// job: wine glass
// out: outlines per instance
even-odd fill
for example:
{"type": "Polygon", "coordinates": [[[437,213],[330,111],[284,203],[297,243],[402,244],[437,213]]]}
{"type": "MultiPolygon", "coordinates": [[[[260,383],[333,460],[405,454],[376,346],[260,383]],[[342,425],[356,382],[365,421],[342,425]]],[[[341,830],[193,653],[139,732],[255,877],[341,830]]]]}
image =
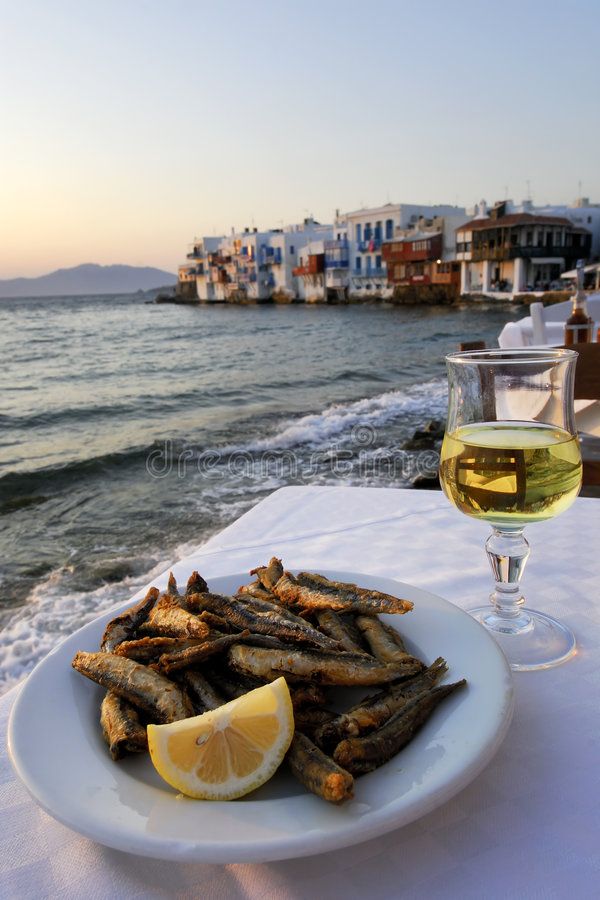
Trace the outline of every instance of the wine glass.
{"type": "Polygon", "coordinates": [[[574,423],[573,390],[577,352],[566,349],[460,351],[446,356],[449,382],[448,420],[441,453],[440,478],[445,494],[462,513],[489,522],[493,530],[485,545],[495,581],[495,591],[490,595],[491,605],[470,611],[473,616],[490,630],[504,651],[513,669],[526,670],[545,668],[564,662],[575,652],[575,639],[570,629],[553,618],[525,607],[519,584],[530,550],[522,531],[526,525],[552,518],[570,507],[581,487],[582,461],[574,423]]]}

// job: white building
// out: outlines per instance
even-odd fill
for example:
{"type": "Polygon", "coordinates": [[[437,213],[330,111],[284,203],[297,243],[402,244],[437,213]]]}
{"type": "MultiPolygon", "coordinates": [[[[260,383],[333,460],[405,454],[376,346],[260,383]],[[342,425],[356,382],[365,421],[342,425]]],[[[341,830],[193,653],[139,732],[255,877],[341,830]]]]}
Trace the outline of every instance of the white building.
{"type": "MultiPolygon", "coordinates": [[[[293,271],[298,265],[300,250],[312,241],[328,239],[333,235],[331,226],[319,224],[309,218],[301,224],[265,231],[247,228],[240,232],[232,231],[230,236],[205,238],[195,241],[188,258],[195,262],[196,294],[200,300],[210,302],[224,302],[230,300],[263,301],[274,297],[296,299],[303,289],[293,271]]],[[[183,266],[182,271],[183,279],[188,280],[192,274],[188,266],[183,266]]]]}
{"type": "MultiPolygon", "coordinates": [[[[420,220],[453,219],[457,224],[465,214],[464,208],[447,205],[389,204],[380,207],[358,210],[336,217],[334,224],[334,242],[325,246],[325,263],[327,287],[341,292],[345,289],[350,296],[357,297],[371,295],[386,297],[391,295],[393,288],[388,282],[387,269],[382,254],[382,244],[395,238],[399,233],[411,228],[416,228],[420,220]]],[[[455,231],[449,224],[444,230],[455,231]]]]}
{"type": "Polygon", "coordinates": [[[580,258],[588,259],[594,255],[593,247],[600,242],[600,206],[580,205],[535,207],[530,200],[518,205],[509,200],[497,203],[489,211],[483,199],[475,208],[473,217],[457,230],[457,260],[461,265],[460,289],[462,294],[477,293],[493,296],[501,295],[509,297],[524,291],[543,292],[549,289],[560,289],[560,275],[580,258]]]}

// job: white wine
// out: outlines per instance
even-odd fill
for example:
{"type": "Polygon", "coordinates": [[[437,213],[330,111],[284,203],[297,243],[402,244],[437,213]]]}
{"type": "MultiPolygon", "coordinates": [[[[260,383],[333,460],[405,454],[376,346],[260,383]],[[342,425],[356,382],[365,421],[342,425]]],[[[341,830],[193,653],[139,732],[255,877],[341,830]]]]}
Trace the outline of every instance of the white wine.
{"type": "Polygon", "coordinates": [[[561,428],[544,424],[527,422],[498,421],[489,423],[477,423],[464,426],[445,436],[441,453],[440,478],[444,491],[450,500],[464,513],[502,527],[520,528],[529,523],[554,517],[568,508],[578,494],[581,484],[582,466],[579,445],[576,437],[561,428]]]}

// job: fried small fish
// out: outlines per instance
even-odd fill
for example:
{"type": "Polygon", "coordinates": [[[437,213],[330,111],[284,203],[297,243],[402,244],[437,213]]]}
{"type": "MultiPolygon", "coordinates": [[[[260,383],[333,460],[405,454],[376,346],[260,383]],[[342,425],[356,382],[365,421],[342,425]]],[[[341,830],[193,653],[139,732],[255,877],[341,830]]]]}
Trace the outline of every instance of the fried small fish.
{"type": "Polygon", "coordinates": [[[185,688],[193,704],[195,713],[200,714],[206,711],[215,709],[227,702],[226,700],[200,671],[188,669],[183,676],[182,680],[185,688]]]}
{"type": "Polygon", "coordinates": [[[123,642],[115,648],[114,653],[119,656],[123,656],[141,662],[156,660],[164,653],[185,649],[198,643],[197,639],[193,641],[182,638],[177,638],[165,636],[148,636],[123,642]]]}
{"type": "Polygon", "coordinates": [[[187,582],[186,589],[186,595],[208,591],[208,586],[206,582],[197,571],[193,571],[187,582]]]}
{"type": "Polygon", "coordinates": [[[305,619],[297,615],[293,612],[282,605],[275,595],[271,595],[260,597],[255,593],[242,592],[235,595],[235,599],[245,603],[248,608],[252,609],[258,613],[271,613],[275,615],[297,623],[301,626],[306,625],[305,619]]]}
{"type": "Polygon", "coordinates": [[[365,734],[383,725],[397,712],[406,705],[411,698],[432,688],[447,671],[447,666],[443,658],[438,658],[433,664],[422,672],[397,684],[391,685],[384,690],[365,698],[361,702],[322,726],[315,734],[316,743],[325,750],[333,749],[339,742],[348,737],[354,737],[365,734]]]}
{"type": "Polygon", "coordinates": [[[226,632],[236,631],[235,627],[224,618],[206,610],[196,615],[200,622],[204,622],[212,629],[217,631],[226,632]]]}
{"type": "Polygon", "coordinates": [[[321,630],[337,641],[344,650],[351,652],[364,653],[363,649],[356,643],[351,634],[339,615],[333,609],[321,609],[316,612],[316,618],[321,630]]]}
{"type": "Polygon", "coordinates": [[[297,683],[289,687],[292,703],[294,710],[299,709],[304,706],[323,706],[326,701],[326,692],[322,686],[312,683],[297,683]]]}
{"type": "Polygon", "coordinates": [[[161,635],[182,638],[193,638],[203,640],[208,637],[210,630],[209,625],[199,619],[197,615],[181,607],[177,596],[169,593],[161,594],[146,620],[139,630],[144,633],[157,633],[161,635]]]}
{"type": "Polygon", "coordinates": [[[254,582],[240,586],[236,592],[236,596],[248,596],[271,603],[282,609],[277,597],[271,592],[262,587],[259,582],[254,582]]]}
{"type": "Polygon", "coordinates": [[[169,574],[167,589],[167,592],[169,595],[178,597],[179,593],[177,583],[174,575],[172,571],[169,574]]]}
{"type": "Polygon", "coordinates": [[[314,741],[314,737],[316,732],[334,719],[335,719],[337,714],[333,711],[326,708],[314,706],[303,706],[300,708],[294,708],[294,720],[296,729],[314,741]]]}
{"type": "Polygon", "coordinates": [[[145,711],[158,723],[167,723],[188,717],[191,713],[189,703],[179,686],[148,667],[127,658],[104,652],[92,653],[81,651],[74,656],[72,665],[77,671],[121,697],[137,708],[145,711]]]}
{"type": "Polygon", "coordinates": [[[296,577],[285,571],[272,590],[285,605],[295,605],[308,609],[331,609],[342,612],[355,612],[367,615],[374,615],[382,613],[404,614],[414,607],[411,602],[371,589],[361,588],[352,583],[334,582],[320,575],[302,572],[296,577]]]}
{"type": "Polygon", "coordinates": [[[207,675],[212,685],[229,700],[238,698],[252,690],[265,684],[265,680],[256,678],[220,667],[211,668],[207,675]]]}
{"type": "Polygon", "coordinates": [[[231,634],[212,637],[202,642],[197,642],[190,646],[164,653],[159,659],[159,667],[162,672],[169,674],[174,671],[196,665],[217,654],[225,652],[232,644],[244,639],[249,635],[250,631],[245,631],[240,634],[231,634]]]}
{"type": "Polygon", "coordinates": [[[329,757],[324,754],[306,735],[296,731],[286,757],[287,762],[292,773],[307,789],[316,795],[332,803],[339,803],[352,797],[354,781],[352,775],[337,764],[329,757]]]}
{"type": "Polygon", "coordinates": [[[380,728],[366,736],[346,739],[339,743],[334,752],[333,757],[336,762],[354,775],[370,772],[382,765],[398,753],[413,737],[429,718],[441,701],[466,683],[465,678],[455,683],[439,686],[414,697],[380,728]]]}
{"type": "Polygon", "coordinates": [[[403,643],[399,644],[390,633],[393,629],[383,623],[375,616],[368,616],[358,615],[355,620],[357,626],[363,634],[374,656],[382,662],[392,663],[400,660],[410,655],[405,649],[403,643]]]}
{"type": "Polygon", "coordinates": [[[243,601],[240,597],[231,597],[208,593],[190,595],[188,599],[189,605],[199,611],[205,609],[223,617],[238,627],[257,634],[265,634],[286,641],[309,644],[319,647],[336,648],[338,644],[309,624],[301,620],[294,621],[289,617],[281,615],[275,610],[263,610],[243,601]]]}
{"type": "Polygon", "coordinates": [[[284,571],[281,560],[276,557],[272,557],[267,566],[261,566],[251,570],[250,575],[256,575],[259,583],[268,591],[273,591],[274,586],[282,575],[284,571]]]}
{"type": "Polygon", "coordinates": [[[141,722],[137,711],[129,702],[108,690],[101,704],[101,716],[100,720],[103,735],[108,745],[113,760],[118,760],[128,753],[136,753],[146,751],[148,746],[146,729],[141,722]]]}
{"type": "Polygon", "coordinates": [[[291,680],[314,681],[321,684],[338,685],[370,685],[386,683],[415,674],[424,666],[420,661],[410,658],[403,663],[388,664],[384,665],[363,654],[354,654],[341,651],[313,650],[296,649],[280,650],[234,644],[228,651],[229,665],[237,671],[271,681],[282,675],[291,680]]]}
{"type": "Polygon", "coordinates": [[[129,639],[137,629],[147,618],[155,604],[159,595],[158,588],[151,587],[143,599],[111,620],[105,628],[100,647],[102,651],[111,653],[120,643],[129,639]]]}

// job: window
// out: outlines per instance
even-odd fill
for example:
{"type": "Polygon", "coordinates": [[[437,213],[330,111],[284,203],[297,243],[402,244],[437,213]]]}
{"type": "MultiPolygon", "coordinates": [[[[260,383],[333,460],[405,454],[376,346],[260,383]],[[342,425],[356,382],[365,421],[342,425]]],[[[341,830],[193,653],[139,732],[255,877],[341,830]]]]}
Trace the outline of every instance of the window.
{"type": "Polygon", "coordinates": [[[357,271],[360,271],[362,266],[362,260],[360,256],[357,256],[355,262],[355,267],[357,271]]]}
{"type": "Polygon", "coordinates": [[[387,241],[393,237],[393,219],[387,219],[385,225],[385,235],[387,241]]]}
{"type": "Polygon", "coordinates": [[[364,233],[364,240],[367,241],[371,239],[372,235],[372,230],[371,223],[369,222],[365,224],[364,233]]]}
{"type": "Polygon", "coordinates": [[[375,266],[377,270],[381,269],[382,265],[382,259],[381,255],[377,255],[375,259],[375,266]]]}
{"type": "Polygon", "coordinates": [[[382,236],[382,223],[381,221],[377,221],[375,225],[374,236],[376,240],[381,240],[382,236]]]}
{"type": "Polygon", "coordinates": [[[533,246],[533,233],[532,231],[528,231],[527,233],[526,231],[526,246],[530,247],[533,246]]]}
{"type": "Polygon", "coordinates": [[[360,242],[362,238],[362,228],[361,224],[357,224],[355,227],[356,239],[357,242],[360,242]]]}
{"type": "Polygon", "coordinates": [[[295,254],[295,250],[294,245],[290,245],[289,251],[290,249],[290,255],[294,255],[295,254]]]}

